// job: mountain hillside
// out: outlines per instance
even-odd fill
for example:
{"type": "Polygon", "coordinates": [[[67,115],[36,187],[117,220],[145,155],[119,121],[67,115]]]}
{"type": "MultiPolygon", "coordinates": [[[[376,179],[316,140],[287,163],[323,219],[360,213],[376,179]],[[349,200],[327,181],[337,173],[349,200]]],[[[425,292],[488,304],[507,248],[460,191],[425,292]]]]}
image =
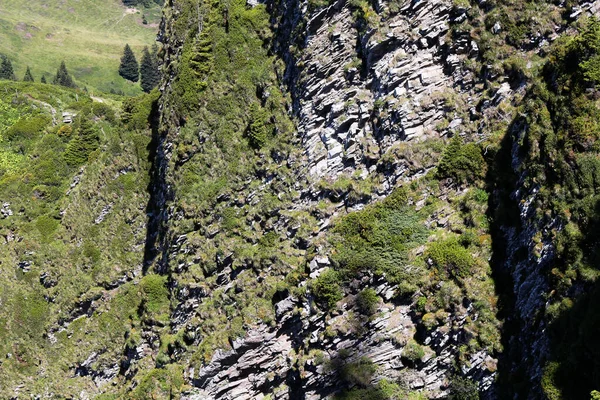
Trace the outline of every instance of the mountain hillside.
{"type": "Polygon", "coordinates": [[[119,61],[127,42],[140,59],[143,46],[151,46],[155,41],[160,15],[160,8],[157,4],[150,2],[150,8],[128,8],[119,0],[97,1],[90,0],[80,1],[55,1],[35,0],[31,1],[3,0],[0,4],[0,54],[4,54],[12,60],[17,78],[21,81],[28,65],[37,83],[44,74],[48,82],[52,80],[61,61],[65,61],[77,84],[90,90],[113,91],[122,91],[128,94],[140,94],[139,88],[119,77],[118,72],[119,61]],[[148,24],[143,24],[144,17],[148,24]]]}
{"type": "Polygon", "coordinates": [[[161,83],[153,92],[134,97],[99,94],[47,84],[0,81],[0,392],[2,398],[161,399],[413,399],[595,399],[600,397],[598,286],[599,159],[600,2],[442,1],[293,0],[208,2],[196,0],[170,0],[164,4],[159,32],[161,83]]]}

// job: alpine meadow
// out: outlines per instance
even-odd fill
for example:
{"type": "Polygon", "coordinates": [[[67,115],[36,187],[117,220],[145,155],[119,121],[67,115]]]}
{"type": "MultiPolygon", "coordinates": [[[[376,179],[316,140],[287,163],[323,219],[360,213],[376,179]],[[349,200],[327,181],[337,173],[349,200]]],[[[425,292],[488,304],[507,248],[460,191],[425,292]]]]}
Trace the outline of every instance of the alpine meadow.
{"type": "Polygon", "coordinates": [[[78,86],[104,92],[115,91],[133,95],[141,93],[138,87],[127,82],[120,78],[115,67],[118,63],[127,42],[141,59],[143,46],[152,46],[155,40],[161,16],[160,5],[149,2],[150,8],[136,5],[129,8],[117,0],[98,1],[94,0],[35,1],[3,0],[0,3],[0,53],[9,56],[13,62],[16,76],[21,80],[29,65],[37,83],[44,74],[47,79],[54,76],[61,62],[65,60],[78,86]],[[147,23],[143,23],[144,17],[147,23]]]}

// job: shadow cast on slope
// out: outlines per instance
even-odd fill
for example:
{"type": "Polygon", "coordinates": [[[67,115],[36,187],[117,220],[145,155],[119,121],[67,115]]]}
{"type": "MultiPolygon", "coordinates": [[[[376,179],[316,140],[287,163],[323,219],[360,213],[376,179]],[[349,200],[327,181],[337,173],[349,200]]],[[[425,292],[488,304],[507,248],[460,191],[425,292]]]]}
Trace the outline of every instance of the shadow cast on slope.
{"type": "Polygon", "coordinates": [[[149,147],[149,159],[151,166],[149,173],[150,177],[150,181],[147,189],[150,197],[146,207],[146,211],[148,218],[144,250],[143,265],[143,273],[146,274],[151,266],[156,262],[156,266],[157,272],[163,272],[166,255],[167,227],[166,227],[168,216],[166,208],[167,201],[170,197],[170,191],[166,181],[167,161],[165,151],[165,137],[159,130],[159,110],[158,101],[154,101],[152,105],[152,110],[148,119],[152,132],[152,137],[149,147]]]}
{"type": "Polygon", "coordinates": [[[588,222],[585,230],[577,247],[581,249],[584,262],[591,269],[587,272],[596,275],[588,282],[576,282],[570,290],[570,298],[564,297],[558,306],[559,315],[550,320],[549,329],[552,353],[545,367],[542,385],[549,398],[578,399],[588,399],[592,390],[600,390],[600,309],[600,281],[598,277],[600,272],[600,196],[596,196],[593,215],[588,222]]]}
{"type": "Polygon", "coordinates": [[[571,243],[563,253],[556,254],[542,272],[550,286],[545,310],[540,310],[538,319],[532,322],[522,320],[516,305],[516,287],[521,282],[515,282],[513,276],[515,265],[528,259],[530,251],[525,242],[516,247],[514,242],[523,228],[517,201],[510,197],[520,183],[512,165],[514,133],[523,127],[518,116],[508,128],[498,151],[488,156],[488,190],[490,194],[488,206],[493,255],[491,260],[492,272],[498,298],[499,318],[504,321],[502,336],[503,354],[499,356],[497,397],[504,399],[589,399],[591,390],[600,390],[600,312],[596,309],[600,303],[600,281],[591,279],[586,282],[573,278],[572,286],[567,291],[568,297],[555,293],[560,287],[559,279],[566,278],[561,273],[561,268],[577,259],[587,266],[596,276],[600,274],[600,195],[593,196],[594,206],[581,237],[571,243]],[[531,356],[532,346],[545,335],[548,340],[549,347],[541,360],[531,356]],[[558,303],[557,298],[561,301],[555,316],[549,311],[551,302],[558,303]],[[543,367],[543,376],[533,376],[530,371],[543,367]],[[580,250],[580,255],[576,257],[565,254],[580,250]],[[535,362],[543,363],[536,367],[535,362]]]}
{"type": "Polygon", "coordinates": [[[518,121],[513,121],[508,128],[497,151],[486,155],[488,170],[486,178],[487,186],[486,190],[490,194],[488,202],[488,217],[490,221],[490,233],[492,237],[492,257],[490,262],[498,303],[498,318],[503,321],[501,341],[504,351],[499,357],[498,366],[497,394],[498,398],[513,398],[518,392],[528,398],[527,392],[531,389],[525,366],[519,364],[519,360],[523,360],[525,356],[523,348],[517,338],[522,328],[523,323],[518,316],[515,303],[514,283],[511,268],[511,263],[527,257],[527,248],[523,247],[511,255],[509,248],[510,242],[509,231],[515,236],[522,229],[518,206],[511,196],[516,187],[518,178],[512,167],[512,153],[513,139],[511,133],[517,129],[518,121]]]}

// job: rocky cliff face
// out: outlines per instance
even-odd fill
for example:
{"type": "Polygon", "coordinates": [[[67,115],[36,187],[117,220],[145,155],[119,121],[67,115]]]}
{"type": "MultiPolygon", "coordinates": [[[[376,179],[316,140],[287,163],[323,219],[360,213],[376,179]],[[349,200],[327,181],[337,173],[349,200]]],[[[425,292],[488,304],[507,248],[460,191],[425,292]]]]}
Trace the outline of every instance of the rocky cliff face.
{"type": "MultiPolygon", "coordinates": [[[[171,224],[169,253],[177,305],[172,316],[172,330],[199,331],[203,324],[200,309],[214,303],[215,296],[243,292],[247,275],[261,281],[302,272],[296,285],[309,291],[298,295],[285,288],[275,293],[273,319],[265,323],[250,322],[244,334],[210,353],[205,362],[187,364],[185,375],[192,387],[183,398],[325,398],[348,388],[348,369],[373,370],[357,387],[369,387],[383,381],[400,382],[405,391],[420,392],[432,399],[448,396],[449,378],[460,373],[479,383],[481,391],[492,397],[496,355],[489,347],[465,353],[461,347],[473,337],[470,330],[480,314],[473,305],[473,293],[467,293],[462,305],[441,317],[435,327],[424,328],[415,301],[427,291],[418,292],[407,299],[399,299],[398,286],[371,274],[352,280],[337,311],[332,314],[316,306],[310,292],[311,282],[332,265],[327,243],[332,221],[389,194],[394,188],[420,178],[435,165],[441,151],[428,147],[450,132],[459,133],[467,116],[453,102],[476,104],[469,91],[474,85],[473,73],[461,67],[461,60],[477,55],[477,44],[463,41],[447,43],[451,21],[462,16],[448,3],[431,1],[377,4],[371,16],[357,16],[357,7],[339,0],[327,7],[314,8],[307,3],[287,2],[269,5],[275,28],[274,47],[286,64],[280,76],[292,96],[290,113],[296,117],[298,143],[287,164],[276,159],[262,162],[286,165],[296,182],[292,187],[280,186],[277,193],[285,198],[290,188],[299,192],[264,219],[247,210],[245,220],[258,227],[260,236],[272,231],[291,243],[292,250],[307,260],[305,276],[302,263],[277,266],[278,260],[270,259],[261,270],[254,268],[231,247],[223,252],[214,283],[185,286],[184,272],[201,257],[194,231],[178,234],[171,224]],[[382,300],[377,314],[371,318],[361,317],[355,304],[358,293],[372,287],[382,300]],[[356,189],[335,186],[346,178],[354,180],[356,189]],[[415,345],[425,350],[415,357],[408,354],[415,345]],[[357,187],[363,183],[374,186],[367,194],[357,187]],[[306,222],[289,216],[293,214],[311,216],[306,222]],[[309,230],[302,238],[295,237],[297,230],[309,230]],[[458,357],[462,358],[460,369],[454,367],[458,357]]],[[[170,72],[183,46],[173,29],[178,12],[176,3],[165,28],[167,80],[163,92],[163,118],[169,122],[167,147],[176,148],[181,122],[171,117],[177,113],[167,106],[177,74],[170,72]]],[[[461,212],[452,202],[469,191],[451,186],[438,193],[416,192],[412,207],[421,208],[431,197],[439,195],[444,205],[433,212],[426,224],[449,232],[463,229],[461,212]]],[[[258,203],[277,180],[287,177],[269,172],[265,178],[251,173],[232,195],[219,195],[217,205],[242,210],[258,203]]],[[[228,243],[215,220],[211,227],[200,228],[200,238],[210,244],[228,243]]],[[[212,333],[209,329],[188,339],[192,347],[202,345],[212,333]]],[[[170,221],[189,218],[178,204],[172,210],[170,221]]],[[[168,179],[176,183],[179,166],[172,159],[168,179]]],[[[503,86],[495,100],[498,105],[510,90],[503,86]]],[[[494,296],[489,285],[484,287],[485,296],[494,296]]],[[[189,363],[184,353],[179,362],[189,363]]],[[[413,253],[422,256],[423,247],[413,253]]]]}
{"type": "MultiPolygon", "coordinates": [[[[302,11],[307,23],[300,36],[305,38],[299,55],[284,54],[284,59],[289,59],[288,74],[293,76],[290,80],[298,122],[298,128],[309,164],[309,172],[312,176],[336,178],[343,174],[359,173],[365,176],[374,172],[381,157],[400,141],[420,140],[445,133],[438,125],[446,116],[443,111],[443,99],[454,94],[457,81],[464,82],[460,74],[451,75],[445,39],[449,29],[451,4],[442,2],[425,2],[397,4],[377,4],[370,21],[357,21],[356,13],[350,4],[339,0],[330,6],[311,13],[307,9],[307,4],[299,5],[302,10],[281,18],[297,18],[296,13],[302,11]]],[[[278,37],[288,37],[299,34],[292,24],[283,22],[278,37]]],[[[461,119],[453,119],[452,128],[456,129],[461,123],[461,119]]],[[[458,55],[450,56],[450,63],[458,61],[458,55]]],[[[289,45],[289,40],[279,45],[289,45]]]]}
{"type": "MultiPolygon", "coordinates": [[[[461,395],[491,399],[515,396],[502,377],[521,374],[526,398],[542,398],[541,380],[550,349],[545,310],[551,285],[547,272],[557,259],[554,234],[565,228],[554,218],[540,219],[536,209],[542,187],[524,184],[531,172],[523,167],[529,149],[522,143],[528,127],[516,116],[530,79],[553,39],[566,30],[564,5],[528,3],[541,18],[518,18],[520,25],[501,14],[517,10],[520,4],[470,4],[446,1],[275,1],[264,3],[234,0],[214,3],[168,0],[159,36],[163,56],[161,95],[125,104],[124,127],[136,132],[127,151],[114,164],[105,153],[93,176],[83,168],[73,179],[60,224],[72,234],[60,238],[75,255],[81,253],[92,278],[71,298],[62,299],[56,285],[73,285],[54,267],[42,269],[19,247],[10,261],[24,274],[37,271],[48,301],[59,304],[40,341],[49,352],[67,348],[55,366],[39,365],[44,381],[15,385],[12,393],[55,395],[61,391],[57,381],[45,369],[69,371],[67,395],[84,398],[102,394],[125,398],[174,397],[196,399],[446,398],[461,395]],[[119,259],[99,255],[85,235],[108,221],[122,222],[118,231],[102,230],[102,243],[113,243],[117,233],[124,238],[112,246],[119,259]],[[135,202],[109,195],[117,184],[127,188],[135,202]],[[495,287],[493,277],[508,276],[508,288],[495,287]],[[91,203],[89,215],[78,216],[79,205],[91,203]],[[87,334],[104,329],[111,332],[96,340],[87,334]],[[140,183],[148,171],[148,193],[140,183]],[[502,331],[504,316],[511,329],[502,331]]],[[[570,10],[570,19],[597,11],[596,3],[583,3],[570,10]]],[[[15,219],[16,205],[3,202],[0,216],[15,219]]],[[[14,351],[18,368],[28,364],[17,343],[14,351]]],[[[4,236],[6,244],[15,241],[12,230],[4,236]]]]}
{"type": "MultiPolygon", "coordinates": [[[[448,396],[449,378],[459,373],[477,382],[484,398],[496,397],[494,379],[498,353],[485,348],[459,356],[470,335],[466,320],[477,320],[478,314],[467,295],[464,308],[454,311],[435,328],[423,329],[422,315],[416,311],[417,294],[409,302],[398,300],[398,288],[377,276],[365,276],[349,285],[338,311],[328,315],[312,303],[310,281],[332,265],[324,239],[329,235],[330,221],[388,195],[396,187],[418,179],[437,164],[439,154],[419,152],[419,144],[457,134],[475,141],[486,141],[497,122],[511,118],[510,108],[524,93],[525,85],[507,76],[477,77],[466,64],[480,56],[478,44],[467,32],[454,28],[468,19],[469,8],[433,1],[375,3],[371,7],[339,1],[315,9],[314,4],[293,1],[267,4],[275,31],[274,49],[286,65],[278,76],[292,96],[290,112],[295,118],[302,154],[296,154],[300,163],[287,164],[296,173],[300,195],[279,212],[312,211],[325,200],[332,200],[332,207],[320,208],[314,228],[299,249],[316,244],[317,256],[307,255],[307,274],[297,285],[310,288],[307,296],[297,296],[285,290],[276,296],[274,321],[252,326],[247,333],[216,353],[200,367],[190,367],[185,375],[194,388],[185,394],[185,398],[322,398],[338,393],[348,384],[343,376],[345,367],[359,365],[365,358],[374,364],[376,372],[358,387],[383,381],[402,382],[406,388],[426,394],[430,399],[448,396]],[[352,300],[366,287],[373,287],[383,302],[377,317],[357,322],[352,300]],[[335,183],[348,178],[372,184],[371,193],[335,188],[335,183]],[[406,359],[407,343],[415,337],[428,349],[417,362],[406,359]],[[462,359],[458,370],[454,368],[457,357],[462,359]]],[[[515,305],[520,332],[506,342],[521,349],[518,356],[525,358],[533,382],[539,382],[548,344],[538,312],[549,287],[542,272],[553,259],[552,243],[539,239],[539,232],[552,230],[552,226],[542,227],[531,218],[535,191],[526,195],[518,188],[512,196],[519,205],[523,227],[503,229],[509,246],[504,263],[514,282],[515,305]]],[[[451,223],[461,212],[449,206],[433,214],[430,223],[452,232],[462,230],[451,223]]],[[[564,28],[556,27],[537,38],[533,50],[543,49],[564,28]]],[[[449,185],[438,196],[445,201],[465,193],[464,188],[449,185]]],[[[186,305],[186,314],[212,296],[203,291],[200,299],[180,298],[186,305]]],[[[296,220],[276,220],[275,231],[294,232],[296,220]]],[[[225,288],[236,287],[236,273],[226,271],[225,288]]],[[[413,200],[416,208],[427,199],[427,195],[413,200]]],[[[529,392],[535,398],[541,391],[538,385],[529,392]]],[[[497,22],[491,29],[496,34],[503,28],[497,22]]],[[[583,4],[582,9],[594,9],[594,4],[583,4]]],[[[519,161],[515,154],[513,168],[518,169],[519,161]]],[[[185,248],[185,237],[176,248],[185,248]]]]}

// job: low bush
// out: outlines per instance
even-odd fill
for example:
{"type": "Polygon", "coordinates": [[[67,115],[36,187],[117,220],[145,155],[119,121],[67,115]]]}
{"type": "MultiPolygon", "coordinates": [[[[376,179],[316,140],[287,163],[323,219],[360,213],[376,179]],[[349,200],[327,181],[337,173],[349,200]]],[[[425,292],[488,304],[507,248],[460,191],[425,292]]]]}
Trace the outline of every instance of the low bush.
{"type": "Polygon", "coordinates": [[[334,308],[337,302],[342,299],[343,295],[340,285],[340,277],[338,272],[332,269],[327,269],[312,282],[312,290],[318,302],[330,309],[334,308]]]}
{"type": "Polygon", "coordinates": [[[456,134],[451,140],[444,152],[438,165],[436,174],[437,178],[442,179],[451,178],[458,183],[472,183],[484,177],[487,169],[487,165],[482,155],[480,147],[473,143],[464,143],[460,137],[456,134]]]}
{"type": "Polygon", "coordinates": [[[167,398],[175,396],[180,392],[184,384],[183,373],[182,368],[179,366],[170,365],[165,368],[157,368],[152,370],[143,377],[139,384],[129,396],[133,400],[167,398]]]}
{"type": "Polygon", "coordinates": [[[375,313],[379,305],[380,299],[377,295],[376,291],[371,288],[366,288],[360,292],[357,296],[356,302],[359,309],[362,314],[367,315],[371,315],[375,313]]]}
{"type": "Polygon", "coordinates": [[[428,232],[421,217],[414,209],[407,206],[408,199],[406,189],[397,189],[383,201],[368,207],[361,211],[351,213],[346,216],[335,226],[332,241],[336,250],[332,258],[342,274],[348,279],[367,271],[379,275],[385,275],[388,281],[397,284],[403,282],[405,287],[416,284],[421,274],[418,268],[406,268],[409,250],[424,242],[428,232]]]}
{"type": "Polygon", "coordinates": [[[166,286],[166,277],[153,274],[145,276],[140,282],[140,285],[144,298],[145,309],[151,314],[162,313],[169,305],[169,292],[166,286]]]}
{"type": "Polygon", "coordinates": [[[64,157],[68,164],[72,166],[78,166],[88,161],[89,155],[99,147],[99,137],[97,129],[93,122],[90,120],[90,115],[80,116],[77,129],[75,136],[68,144],[65,152],[64,157]]]}
{"type": "Polygon", "coordinates": [[[34,117],[29,116],[22,118],[9,128],[6,133],[6,136],[10,141],[27,140],[32,138],[43,131],[52,121],[50,117],[45,115],[32,116],[34,117]]]}
{"type": "Polygon", "coordinates": [[[402,357],[411,362],[415,363],[421,360],[425,356],[425,352],[422,346],[418,344],[415,340],[411,339],[407,343],[403,349],[402,357]]]}
{"type": "Polygon", "coordinates": [[[461,246],[457,240],[453,239],[442,241],[438,241],[431,243],[425,255],[431,261],[433,266],[444,276],[448,276],[457,279],[465,278],[471,274],[471,270],[475,264],[475,260],[468,250],[461,246]]]}
{"type": "Polygon", "coordinates": [[[450,389],[450,400],[479,400],[479,392],[478,387],[476,383],[467,378],[457,377],[453,377],[450,382],[449,391],[450,389]]]}
{"type": "Polygon", "coordinates": [[[59,225],[59,221],[47,215],[42,215],[36,219],[36,226],[42,237],[45,241],[49,240],[57,229],[59,225]]]}
{"type": "Polygon", "coordinates": [[[341,369],[341,376],[344,381],[351,385],[357,385],[361,387],[365,387],[369,385],[373,376],[377,369],[377,367],[371,360],[366,357],[362,357],[359,361],[343,365],[341,369]]]}
{"type": "Polygon", "coordinates": [[[246,132],[250,145],[254,148],[259,149],[266,144],[271,135],[272,129],[268,120],[268,113],[257,104],[253,103],[250,107],[250,112],[249,123],[246,132]]]}

